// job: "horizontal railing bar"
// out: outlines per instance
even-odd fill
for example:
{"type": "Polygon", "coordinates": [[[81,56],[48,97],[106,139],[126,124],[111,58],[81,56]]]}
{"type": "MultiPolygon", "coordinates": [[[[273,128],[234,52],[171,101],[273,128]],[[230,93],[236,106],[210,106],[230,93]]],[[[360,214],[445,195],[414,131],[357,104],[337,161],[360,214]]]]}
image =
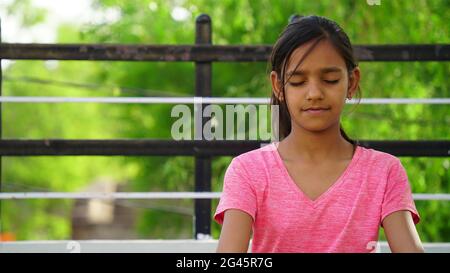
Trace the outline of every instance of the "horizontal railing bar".
{"type": "MultiPolygon", "coordinates": [[[[202,103],[209,104],[270,104],[270,98],[245,98],[223,97],[58,97],[54,96],[50,97],[22,96],[4,96],[0,98],[0,102],[5,103],[123,103],[132,104],[136,103],[141,104],[198,104],[202,103]]],[[[348,104],[432,104],[450,104],[450,98],[368,98],[358,101],[354,99],[346,102],[348,104]]]]}
{"type": "MultiPolygon", "coordinates": [[[[258,148],[268,143],[267,141],[249,140],[216,140],[212,141],[202,140],[181,140],[133,139],[87,140],[45,139],[40,140],[2,139],[0,142],[0,156],[33,156],[52,155],[56,156],[79,155],[87,155],[91,156],[95,155],[148,156],[235,156],[258,148]]],[[[395,141],[363,140],[359,140],[359,145],[389,153],[398,156],[429,157],[448,157],[450,154],[450,141],[444,140],[395,141]]]]}
{"type": "Polygon", "coordinates": [[[413,198],[416,200],[442,200],[449,201],[450,199],[450,194],[440,194],[442,193],[436,194],[423,193],[421,194],[413,194],[413,198]]]}
{"type": "MultiPolygon", "coordinates": [[[[127,61],[162,61],[166,62],[177,61],[208,62],[267,62],[272,49],[272,45],[140,45],[118,44],[35,44],[13,43],[0,43],[0,59],[25,60],[92,60],[127,61]]],[[[450,44],[393,44],[391,45],[354,45],[357,60],[364,61],[450,61],[450,44]]]]}
{"type": "Polygon", "coordinates": [[[215,199],[220,198],[221,192],[144,192],[80,192],[76,193],[56,192],[17,192],[13,193],[0,193],[0,199],[215,199]]]}
{"type": "MultiPolygon", "coordinates": [[[[5,192],[0,194],[0,200],[11,199],[216,199],[220,198],[222,192],[79,192],[75,193],[59,192],[5,192]]],[[[426,193],[422,194],[413,194],[413,198],[416,200],[429,200],[450,201],[450,194],[433,194],[426,193]]]]}

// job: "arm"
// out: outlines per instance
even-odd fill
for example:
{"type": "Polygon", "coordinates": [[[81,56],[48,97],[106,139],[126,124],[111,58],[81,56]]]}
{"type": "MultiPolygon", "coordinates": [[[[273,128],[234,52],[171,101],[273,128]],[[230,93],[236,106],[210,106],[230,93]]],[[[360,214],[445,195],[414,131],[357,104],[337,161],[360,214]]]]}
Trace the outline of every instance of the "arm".
{"type": "Polygon", "coordinates": [[[410,212],[405,210],[403,211],[397,211],[392,213],[385,217],[383,221],[383,225],[388,243],[392,252],[424,252],[423,247],[416,229],[410,212]]]}
{"type": "Polygon", "coordinates": [[[238,252],[247,253],[250,239],[251,235],[253,219],[250,215],[240,210],[234,209],[230,209],[225,211],[223,223],[218,245],[217,252],[238,252]]]}

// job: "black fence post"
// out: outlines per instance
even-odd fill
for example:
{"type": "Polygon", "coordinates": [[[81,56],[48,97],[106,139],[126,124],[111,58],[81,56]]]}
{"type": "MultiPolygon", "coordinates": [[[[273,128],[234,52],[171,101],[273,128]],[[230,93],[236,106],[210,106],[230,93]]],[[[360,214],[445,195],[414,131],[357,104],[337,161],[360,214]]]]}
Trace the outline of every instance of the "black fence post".
{"type": "MultiPolygon", "coordinates": [[[[3,224],[2,217],[2,201],[0,198],[0,238],[3,231],[3,227],[2,224],[3,224]]],[[[2,81],[3,77],[2,72],[2,60],[0,57],[0,96],[2,96],[2,81]]],[[[0,142],[2,138],[2,102],[0,102],[0,142]]],[[[2,157],[0,154],[0,194],[2,191],[2,157]]],[[[0,20],[0,45],[2,41],[1,36],[1,17],[0,20]]],[[[0,240],[1,242],[1,237],[0,240]]]]}
{"type": "MultiPolygon", "coordinates": [[[[195,202],[194,235],[195,239],[201,239],[210,238],[211,230],[210,231],[211,213],[211,199],[196,199],[195,202]]],[[[211,156],[205,156],[197,155],[195,158],[195,192],[211,192],[211,156]]],[[[196,70],[195,95],[197,97],[211,97],[212,62],[196,62],[195,65],[196,70]]],[[[196,44],[212,44],[211,33],[211,20],[209,16],[205,14],[202,14],[196,18],[196,44]]],[[[203,127],[206,122],[202,115],[204,104],[200,101],[194,105],[195,124],[194,129],[195,140],[203,139],[203,127]]]]}

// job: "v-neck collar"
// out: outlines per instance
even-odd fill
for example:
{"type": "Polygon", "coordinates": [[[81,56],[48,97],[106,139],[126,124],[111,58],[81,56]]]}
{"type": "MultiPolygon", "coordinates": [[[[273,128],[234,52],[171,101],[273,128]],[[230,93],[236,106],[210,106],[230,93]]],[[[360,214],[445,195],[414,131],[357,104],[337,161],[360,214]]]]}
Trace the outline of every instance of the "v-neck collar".
{"type": "Polygon", "coordinates": [[[310,206],[315,207],[322,201],[325,200],[328,195],[330,195],[333,190],[338,187],[355,166],[360,156],[361,150],[363,148],[357,145],[354,152],[352,159],[343,172],[338,178],[326,191],[319,195],[316,199],[312,199],[307,195],[304,192],[297,184],[291,176],[288,171],[286,166],[283,161],[279,152],[278,149],[279,142],[273,142],[273,152],[277,162],[284,176],[288,182],[290,186],[295,188],[295,191],[299,193],[302,197],[310,206]]]}

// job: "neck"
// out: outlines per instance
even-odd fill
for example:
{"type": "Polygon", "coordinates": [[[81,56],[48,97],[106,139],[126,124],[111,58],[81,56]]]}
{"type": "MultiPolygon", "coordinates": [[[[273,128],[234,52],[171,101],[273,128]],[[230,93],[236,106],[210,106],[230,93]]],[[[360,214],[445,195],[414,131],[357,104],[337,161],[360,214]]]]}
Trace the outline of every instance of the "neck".
{"type": "Polygon", "coordinates": [[[353,154],[353,146],[351,143],[344,139],[340,132],[339,124],[321,132],[313,132],[292,125],[292,131],[283,141],[285,146],[284,153],[286,160],[299,160],[314,163],[347,159],[352,158],[353,154]]]}

